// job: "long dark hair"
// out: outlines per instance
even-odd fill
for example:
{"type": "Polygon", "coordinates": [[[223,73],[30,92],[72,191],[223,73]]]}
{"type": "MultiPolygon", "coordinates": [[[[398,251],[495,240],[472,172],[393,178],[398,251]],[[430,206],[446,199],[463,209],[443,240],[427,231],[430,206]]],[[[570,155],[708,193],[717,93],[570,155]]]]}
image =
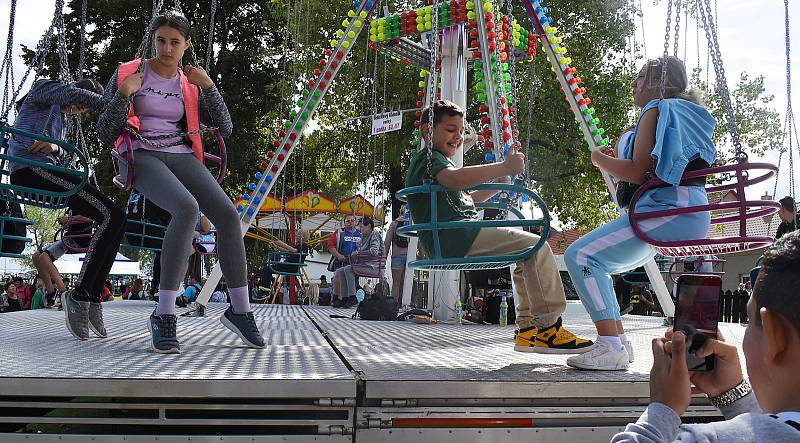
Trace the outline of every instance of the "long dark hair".
{"type": "Polygon", "coordinates": [[[186,40],[191,40],[191,27],[187,18],[181,13],[172,9],[156,17],[151,21],[150,30],[154,36],[155,33],[160,27],[167,26],[179,31],[186,40]]]}

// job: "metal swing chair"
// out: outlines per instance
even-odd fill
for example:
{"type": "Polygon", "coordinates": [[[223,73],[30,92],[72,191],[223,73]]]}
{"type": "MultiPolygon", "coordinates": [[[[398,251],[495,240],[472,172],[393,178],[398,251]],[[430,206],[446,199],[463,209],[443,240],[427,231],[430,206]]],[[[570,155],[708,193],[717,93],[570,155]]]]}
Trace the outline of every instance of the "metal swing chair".
{"type": "MultiPolygon", "coordinates": [[[[119,188],[129,192],[133,187],[135,174],[134,169],[134,151],[131,147],[133,138],[143,143],[157,148],[173,146],[172,144],[159,142],[159,140],[178,137],[185,138],[195,135],[203,135],[211,132],[217,144],[217,155],[207,151],[204,144],[203,160],[204,164],[216,165],[218,169],[217,182],[221,184],[224,180],[227,170],[227,154],[225,142],[218,128],[202,125],[198,131],[189,131],[163,135],[156,137],[144,137],[126,123],[122,133],[122,143],[111,152],[115,173],[113,183],[119,188]]],[[[213,38],[215,26],[215,15],[217,4],[217,0],[212,0],[208,36],[209,40],[206,52],[205,66],[209,70],[213,57],[213,38]]],[[[142,59],[136,73],[142,72],[144,60],[142,56],[152,49],[152,35],[155,30],[148,25],[145,35],[135,55],[135,59],[142,59]]],[[[190,43],[189,49],[193,65],[198,66],[194,45],[190,43]]],[[[153,17],[157,16],[160,12],[164,0],[154,4],[153,17]]],[[[183,13],[179,0],[175,0],[174,9],[183,13]]],[[[131,96],[128,103],[129,109],[133,103],[133,96],[131,96]]]]}
{"type": "Polygon", "coordinates": [[[6,51],[0,69],[0,75],[5,81],[3,96],[2,111],[0,115],[0,199],[21,204],[53,209],[60,209],[66,207],[70,197],[80,191],[88,181],[89,167],[86,155],[72,144],[65,141],[15,128],[8,124],[8,117],[18,98],[21,89],[32,70],[41,71],[46,57],[50,51],[51,42],[55,34],[58,34],[55,45],[58,51],[60,66],[60,75],[63,80],[69,80],[63,12],[64,0],[56,0],[54,17],[50,26],[38,43],[34,58],[17,86],[13,85],[13,54],[14,20],[16,9],[16,0],[12,0],[6,51]],[[12,162],[29,167],[67,175],[78,179],[77,185],[63,191],[53,191],[11,184],[10,178],[12,162]],[[16,157],[8,154],[9,143],[12,138],[17,140],[21,138],[33,141],[42,141],[57,145],[67,154],[61,164],[54,164],[16,157]]]}
{"type": "MultiPolygon", "coordinates": [[[[646,192],[665,183],[655,176],[640,186],[631,199],[628,214],[632,228],[636,236],[653,246],[657,253],[669,257],[716,255],[759,249],[772,244],[774,237],[751,234],[748,230],[748,220],[771,215],[778,211],[780,204],[774,201],[764,200],[746,200],[745,188],[766,181],[777,173],[778,167],[767,163],[749,163],[742,148],[727,85],[715,28],[708,0],[698,0],[698,11],[704,27],[722,101],[729,133],[736,150],[736,164],[708,168],[683,173],[682,181],[720,175],[724,177],[735,176],[735,182],[705,188],[710,195],[730,195],[730,191],[735,191],[736,200],[691,207],[640,213],[635,210],[638,200],[646,192]],[[710,211],[712,230],[722,228],[723,236],[676,241],[663,241],[654,239],[647,234],[642,225],[644,221],[659,218],[672,217],[710,211]]],[[[661,96],[663,97],[666,69],[664,65],[661,80],[661,96]]],[[[672,0],[668,3],[667,30],[671,17],[672,0]]],[[[669,32],[666,38],[664,56],[668,55],[669,32]]],[[[677,55],[677,38],[673,49],[677,55]]]]}
{"type": "MultiPolygon", "coordinates": [[[[438,184],[434,184],[430,169],[431,164],[434,120],[433,112],[429,112],[428,131],[428,142],[425,147],[427,154],[427,177],[421,185],[404,188],[396,193],[396,198],[407,203],[413,213],[413,204],[409,204],[409,196],[426,196],[430,203],[430,220],[412,220],[411,224],[398,228],[396,234],[408,237],[430,236],[433,250],[426,250],[427,257],[408,262],[410,268],[430,270],[475,270],[503,268],[527,259],[537,252],[545,243],[549,233],[551,218],[544,202],[539,195],[527,187],[524,181],[516,180],[512,184],[496,183],[485,183],[463,191],[491,190],[499,192],[500,198],[495,202],[488,201],[475,203],[476,210],[491,208],[498,209],[508,215],[505,220],[475,220],[462,213],[464,220],[454,221],[440,221],[438,215],[438,205],[441,198],[457,213],[461,212],[448,193],[454,191],[438,184]],[[442,230],[465,228],[491,228],[494,227],[513,227],[525,229],[540,228],[540,239],[532,246],[518,253],[467,257],[444,257],[440,235],[442,230]],[[533,208],[533,203],[542,211],[542,217],[527,219],[515,205],[519,198],[528,200],[533,208]],[[513,215],[518,219],[508,219],[513,215]]],[[[433,20],[430,75],[428,79],[427,104],[431,107],[436,99],[438,79],[439,33],[438,20],[433,20]]],[[[500,159],[503,153],[501,149],[505,143],[501,137],[500,122],[505,118],[496,112],[491,120],[495,157],[500,159]]],[[[496,96],[493,88],[487,88],[487,104],[491,112],[495,112],[500,105],[505,103],[502,90],[496,96]]],[[[484,76],[491,79],[491,70],[484,64],[484,76]]],[[[513,51],[510,65],[514,66],[513,51]]],[[[482,14],[478,14],[480,23],[482,23],[482,14]]]]}

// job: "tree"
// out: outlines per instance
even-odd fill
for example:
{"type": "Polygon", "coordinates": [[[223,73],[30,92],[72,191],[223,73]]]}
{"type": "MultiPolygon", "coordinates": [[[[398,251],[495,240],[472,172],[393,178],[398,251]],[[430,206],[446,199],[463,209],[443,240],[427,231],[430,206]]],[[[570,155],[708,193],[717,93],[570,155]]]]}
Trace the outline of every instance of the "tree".
{"type": "MultiPolygon", "coordinates": [[[[28,235],[30,235],[32,240],[29,251],[35,251],[36,249],[44,247],[53,242],[54,237],[56,233],[60,228],[57,219],[61,213],[60,211],[31,206],[25,207],[25,215],[32,223],[28,228],[28,235]]],[[[25,255],[20,261],[23,267],[29,270],[35,269],[30,256],[25,255]]]]}

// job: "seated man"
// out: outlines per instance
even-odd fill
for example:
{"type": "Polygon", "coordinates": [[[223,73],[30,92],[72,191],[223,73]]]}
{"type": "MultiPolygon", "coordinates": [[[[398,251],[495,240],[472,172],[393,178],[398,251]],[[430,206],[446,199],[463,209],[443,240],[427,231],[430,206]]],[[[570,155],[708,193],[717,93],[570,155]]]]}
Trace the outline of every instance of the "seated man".
{"type": "MultiPolygon", "coordinates": [[[[464,139],[464,111],[454,103],[440,99],[433,105],[433,151],[429,162],[427,149],[420,149],[411,159],[405,182],[406,187],[421,185],[424,179],[431,179],[449,189],[446,196],[439,196],[437,212],[439,221],[478,220],[474,201],[484,201],[492,197],[497,191],[486,190],[469,193],[461,191],[484,183],[521,173],[524,168],[524,155],[511,148],[503,162],[457,168],[451,159],[462,146],[464,139]]],[[[554,256],[546,242],[536,253],[516,266],[513,276],[517,305],[515,350],[523,352],[556,353],[582,353],[593,349],[593,341],[579,338],[562,326],[561,316],[566,307],[566,298],[554,256]]],[[[444,257],[461,257],[514,254],[525,251],[538,242],[539,237],[520,229],[497,227],[447,229],[439,232],[444,257]]],[[[430,195],[409,195],[409,204],[413,221],[417,223],[429,223],[431,216],[430,195]]],[[[430,107],[422,113],[420,130],[427,145],[429,136],[430,107]]],[[[433,246],[431,232],[422,231],[419,236],[422,247],[432,254],[433,246]]]]}
{"type": "MultiPolygon", "coordinates": [[[[380,274],[380,263],[385,263],[385,257],[383,249],[383,239],[380,231],[375,229],[373,219],[369,217],[363,217],[359,225],[361,233],[361,244],[355,252],[361,254],[367,254],[375,258],[375,260],[361,260],[360,265],[372,268],[376,272],[375,275],[380,274]]],[[[334,277],[334,291],[339,298],[331,301],[334,307],[351,307],[358,304],[356,297],[356,276],[353,270],[353,264],[349,264],[336,270],[334,277]]]]}
{"type": "Polygon", "coordinates": [[[752,387],[744,379],[736,346],[709,338],[696,354],[700,357],[715,354],[715,368],[708,372],[688,372],[686,358],[686,338],[682,332],[668,332],[664,338],[653,340],[654,361],[650,383],[650,404],[636,423],[628,425],[625,431],[616,435],[611,442],[800,442],[800,386],[796,381],[800,365],[800,264],[800,231],[784,236],[765,252],[754,290],[747,307],[749,322],[744,335],[743,349],[747,364],[747,371],[752,387]],[[680,417],[691,402],[691,383],[707,395],[726,417],[725,421],[700,424],[681,424],[680,417]]]}

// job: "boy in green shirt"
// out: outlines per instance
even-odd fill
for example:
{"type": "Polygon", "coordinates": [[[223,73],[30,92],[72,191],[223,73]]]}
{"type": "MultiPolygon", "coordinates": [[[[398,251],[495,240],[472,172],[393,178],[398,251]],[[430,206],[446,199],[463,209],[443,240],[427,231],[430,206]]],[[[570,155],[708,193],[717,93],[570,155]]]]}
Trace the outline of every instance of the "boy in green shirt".
{"type": "MultiPolygon", "coordinates": [[[[421,185],[426,178],[452,190],[437,200],[438,221],[478,220],[474,201],[485,201],[497,192],[488,190],[469,192],[461,191],[494,180],[518,174],[524,169],[524,155],[511,149],[503,162],[457,168],[451,159],[464,144],[464,112],[457,104],[444,100],[434,102],[433,150],[429,167],[427,149],[422,149],[412,157],[406,177],[405,187],[421,185]]],[[[579,338],[562,326],[561,316],[566,308],[566,300],[561,279],[550,247],[546,242],[534,255],[516,265],[513,275],[517,304],[515,350],[525,352],[567,354],[572,353],[578,354],[591,350],[594,345],[592,341],[579,338]]],[[[538,236],[519,229],[498,227],[464,228],[439,231],[443,257],[463,257],[513,254],[527,250],[539,240],[538,236]]],[[[430,196],[417,194],[409,196],[410,209],[414,223],[428,223],[431,217],[430,196]]],[[[430,107],[422,112],[420,129],[427,144],[429,135],[430,107]]],[[[419,237],[425,251],[433,251],[431,231],[422,231],[419,237]]]]}

